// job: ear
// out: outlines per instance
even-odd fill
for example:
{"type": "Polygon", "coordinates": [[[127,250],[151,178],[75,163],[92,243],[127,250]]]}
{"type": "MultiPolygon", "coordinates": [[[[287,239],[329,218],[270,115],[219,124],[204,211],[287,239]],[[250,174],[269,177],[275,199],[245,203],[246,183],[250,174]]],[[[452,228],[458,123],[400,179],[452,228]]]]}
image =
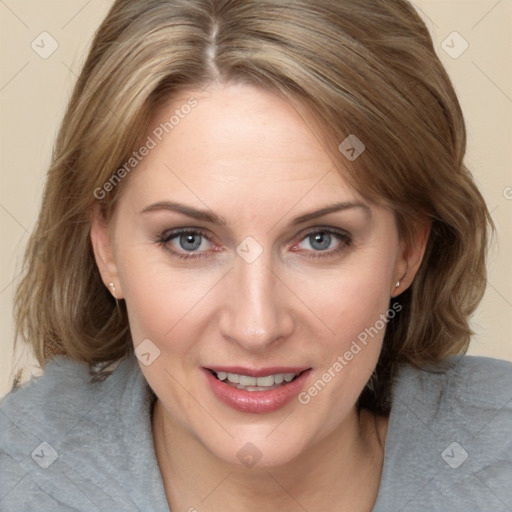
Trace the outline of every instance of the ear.
{"type": "Polygon", "coordinates": [[[409,240],[402,239],[400,243],[400,254],[395,267],[394,280],[392,284],[391,296],[395,297],[407,289],[411,285],[423,259],[431,228],[432,223],[430,219],[425,219],[415,224],[412,235],[409,240]],[[399,287],[395,285],[399,283],[399,287]]]}
{"type": "Polygon", "coordinates": [[[117,266],[114,255],[113,243],[108,224],[101,213],[99,204],[94,204],[91,214],[91,229],[90,234],[93,251],[98,269],[105,285],[116,299],[123,298],[123,295],[119,278],[117,266]]]}

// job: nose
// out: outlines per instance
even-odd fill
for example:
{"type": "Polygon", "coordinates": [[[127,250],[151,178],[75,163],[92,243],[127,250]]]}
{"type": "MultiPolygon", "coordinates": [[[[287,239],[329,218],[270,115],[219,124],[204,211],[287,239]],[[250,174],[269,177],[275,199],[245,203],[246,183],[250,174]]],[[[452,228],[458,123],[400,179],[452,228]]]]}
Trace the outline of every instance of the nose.
{"type": "Polygon", "coordinates": [[[263,352],[267,350],[273,345],[289,337],[294,331],[295,323],[291,309],[291,301],[290,292],[280,280],[276,271],[272,269],[270,260],[262,255],[255,261],[249,264],[241,258],[236,259],[235,266],[228,276],[223,291],[222,310],[220,316],[220,330],[225,339],[238,344],[246,351],[263,352]]]}

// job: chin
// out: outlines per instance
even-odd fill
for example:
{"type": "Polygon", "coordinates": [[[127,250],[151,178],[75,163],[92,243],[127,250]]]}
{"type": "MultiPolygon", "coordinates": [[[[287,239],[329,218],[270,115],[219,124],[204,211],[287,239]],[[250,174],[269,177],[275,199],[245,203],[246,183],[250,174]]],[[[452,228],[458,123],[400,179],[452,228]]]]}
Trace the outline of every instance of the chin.
{"type": "Polygon", "coordinates": [[[240,469],[267,469],[276,468],[290,463],[304,452],[298,440],[288,437],[286,444],[281,443],[269,442],[263,434],[261,437],[251,438],[250,437],[234,439],[229,441],[223,446],[215,445],[210,450],[216,458],[240,469]]]}

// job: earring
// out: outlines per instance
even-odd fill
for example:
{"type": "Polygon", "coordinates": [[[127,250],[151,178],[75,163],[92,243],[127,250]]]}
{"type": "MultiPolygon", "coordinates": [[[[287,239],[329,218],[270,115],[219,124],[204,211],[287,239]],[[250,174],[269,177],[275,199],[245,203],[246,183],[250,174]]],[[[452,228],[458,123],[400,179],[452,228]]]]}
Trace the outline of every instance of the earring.
{"type": "Polygon", "coordinates": [[[396,285],[395,283],[395,289],[399,288],[400,286],[400,281],[397,281],[396,285]]]}
{"type": "Polygon", "coordinates": [[[112,295],[117,299],[116,294],[116,288],[114,283],[112,282],[110,282],[109,285],[111,287],[112,291],[112,295]]]}

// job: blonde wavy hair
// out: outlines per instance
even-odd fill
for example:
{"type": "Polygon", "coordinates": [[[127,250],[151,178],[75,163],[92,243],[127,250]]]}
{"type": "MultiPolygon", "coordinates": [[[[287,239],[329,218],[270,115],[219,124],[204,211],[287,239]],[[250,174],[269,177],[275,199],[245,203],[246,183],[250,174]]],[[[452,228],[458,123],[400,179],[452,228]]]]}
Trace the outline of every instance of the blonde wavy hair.
{"type": "Polygon", "coordinates": [[[100,278],[90,243],[91,210],[98,202],[107,221],[122,190],[122,183],[97,198],[93,192],[104,185],[141,144],[155,110],[179,92],[206,87],[213,82],[250,84],[280,95],[318,126],[318,136],[347,173],[351,184],[365,197],[394,210],[400,235],[407,241],[417,220],[427,218],[433,222],[424,259],[411,287],[397,298],[402,306],[401,313],[388,323],[380,360],[357,405],[378,412],[390,411],[390,387],[399,364],[406,363],[418,366],[466,352],[472,332],[467,321],[483,296],[486,280],[485,255],[492,221],[485,203],[463,161],[466,147],[465,123],[453,86],[439,59],[426,26],[410,4],[402,0],[116,0],[96,34],[60,128],[46,182],[40,215],[24,255],[22,276],[15,295],[16,340],[21,336],[32,348],[41,368],[57,353],[85,362],[102,375],[110,365],[133,352],[125,304],[117,305],[100,278]],[[365,144],[366,150],[355,162],[349,162],[337,147],[352,132],[365,144]]]}

